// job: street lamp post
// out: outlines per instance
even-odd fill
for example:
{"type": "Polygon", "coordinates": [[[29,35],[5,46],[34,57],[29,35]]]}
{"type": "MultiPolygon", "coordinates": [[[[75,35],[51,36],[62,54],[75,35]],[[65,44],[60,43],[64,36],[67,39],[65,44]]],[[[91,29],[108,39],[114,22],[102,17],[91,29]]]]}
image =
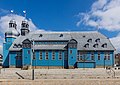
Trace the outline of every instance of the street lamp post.
{"type": "MultiPolygon", "coordinates": [[[[32,54],[31,65],[33,64],[33,60],[35,56],[34,55],[34,39],[33,42],[33,49],[32,54]]],[[[34,80],[34,67],[33,65],[32,72],[32,80],[34,80]]]]}
{"type": "Polygon", "coordinates": [[[104,70],[105,68],[105,57],[104,59],[104,70]]]}

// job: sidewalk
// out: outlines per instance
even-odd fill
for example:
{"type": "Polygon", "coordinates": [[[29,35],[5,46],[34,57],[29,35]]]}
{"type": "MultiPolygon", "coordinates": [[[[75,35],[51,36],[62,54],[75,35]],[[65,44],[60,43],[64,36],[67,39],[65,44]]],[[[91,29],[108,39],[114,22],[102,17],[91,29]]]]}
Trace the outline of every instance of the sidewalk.
{"type": "Polygon", "coordinates": [[[120,85],[120,79],[85,79],[87,80],[83,79],[43,79],[29,80],[20,80],[22,79],[19,80],[15,79],[17,80],[13,79],[15,80],[11,79],[7,79],[9,80],[4,79],[0,79],[0,85],[120,85]]]}

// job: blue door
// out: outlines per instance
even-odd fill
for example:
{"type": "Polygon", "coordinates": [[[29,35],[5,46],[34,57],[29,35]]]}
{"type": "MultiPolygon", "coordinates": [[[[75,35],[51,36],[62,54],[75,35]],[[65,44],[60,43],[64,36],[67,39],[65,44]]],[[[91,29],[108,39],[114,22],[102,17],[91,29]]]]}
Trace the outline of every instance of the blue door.
{"type": "Polygon", "coordinates": [[[68,54],[67,51],[66,51],[64,55],[64,68],[68,69],[68,55],[66,54],[68,54]]]}
{"type": "Polygon", "coordinates": [[[16,56],[16,68],[21,68],[22,66],[22,57],[20,56],[16,56]]]}

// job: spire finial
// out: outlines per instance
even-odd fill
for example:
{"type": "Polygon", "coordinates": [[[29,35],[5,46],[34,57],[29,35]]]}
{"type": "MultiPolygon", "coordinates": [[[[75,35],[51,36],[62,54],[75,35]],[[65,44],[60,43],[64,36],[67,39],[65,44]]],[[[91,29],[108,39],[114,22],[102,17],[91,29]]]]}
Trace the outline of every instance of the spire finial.
{"type": "Polygon", "coordinates": [[[11,12],[11,14],[15,11],[13,10],[9,11],[11,12]]]}
{"type": "Polygon", "coordinates": [[[11,16],[11,20],[14,20],[14,15],[13,17],[14,10],[10,10],[11,15],[10,13],[11,16]]]}
{"type": "Polygon", "coordinates": [[[24,9],[23,14],[24,12],[24,16],[26,19],[26,11],[24,9]]]}

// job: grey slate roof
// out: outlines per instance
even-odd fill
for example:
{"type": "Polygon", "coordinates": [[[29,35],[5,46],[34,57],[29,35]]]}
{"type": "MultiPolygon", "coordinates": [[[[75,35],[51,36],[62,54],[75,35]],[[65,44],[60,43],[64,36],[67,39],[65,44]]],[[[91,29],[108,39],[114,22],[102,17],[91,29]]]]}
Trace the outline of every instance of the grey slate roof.
{"type": "MultiPolygon", "coordinates": [[[[15,43],[16,44],[22,44],[22,42],[26,39],[28,39],[36,41],[36,40],[39,41],[52,41],[50,40],[57,41],[62,41],[66,40],[64,41],[68,40],[69,41],[70,39],[74,39],[78,42],[77,47],[78,50],[115,50],[115,49],[108,38],[102,34],[96,31],[79,32],[42,32],[38,30],[39,31],[30,32],[28,35],[24,36],[19,36],[13,43],[9,50],[12,51],[19,50],[23,48],[15,48],[13,47],[15,43]],[[98,42],[98,48],[93,47],[94,44],[96,44],[95,40],[99,38],[100,40],[100,42],[98,42]],[[105,43],[107,43],[107,48],[103,48],[102,45],[105,43]],[[84,45],[86,44],[89,43],[89,48],[85,48],[84,45]],[[86,41],[89,39],[92,39],[92,42],[91,43],[86,41]],[[60,37],[61,33],[64,36],[60,37]],[[42,37],[39,36],[42,35],[42,37]]],[[[63,48],[67,45],[56,45],[58,46],[54,45],[37,45],[33,48],[38,49],[65,49],[63,48]]]]}
{"type": "Polygon", "coordinates": [[[45,50],[45,49],[50,50],[55,50],[59,49],[60,50],[64,50],[64,47],[67,45],[37,45],[39,46],[35,45],[34,48],[36,50],[40,49],[45,50]]]}

